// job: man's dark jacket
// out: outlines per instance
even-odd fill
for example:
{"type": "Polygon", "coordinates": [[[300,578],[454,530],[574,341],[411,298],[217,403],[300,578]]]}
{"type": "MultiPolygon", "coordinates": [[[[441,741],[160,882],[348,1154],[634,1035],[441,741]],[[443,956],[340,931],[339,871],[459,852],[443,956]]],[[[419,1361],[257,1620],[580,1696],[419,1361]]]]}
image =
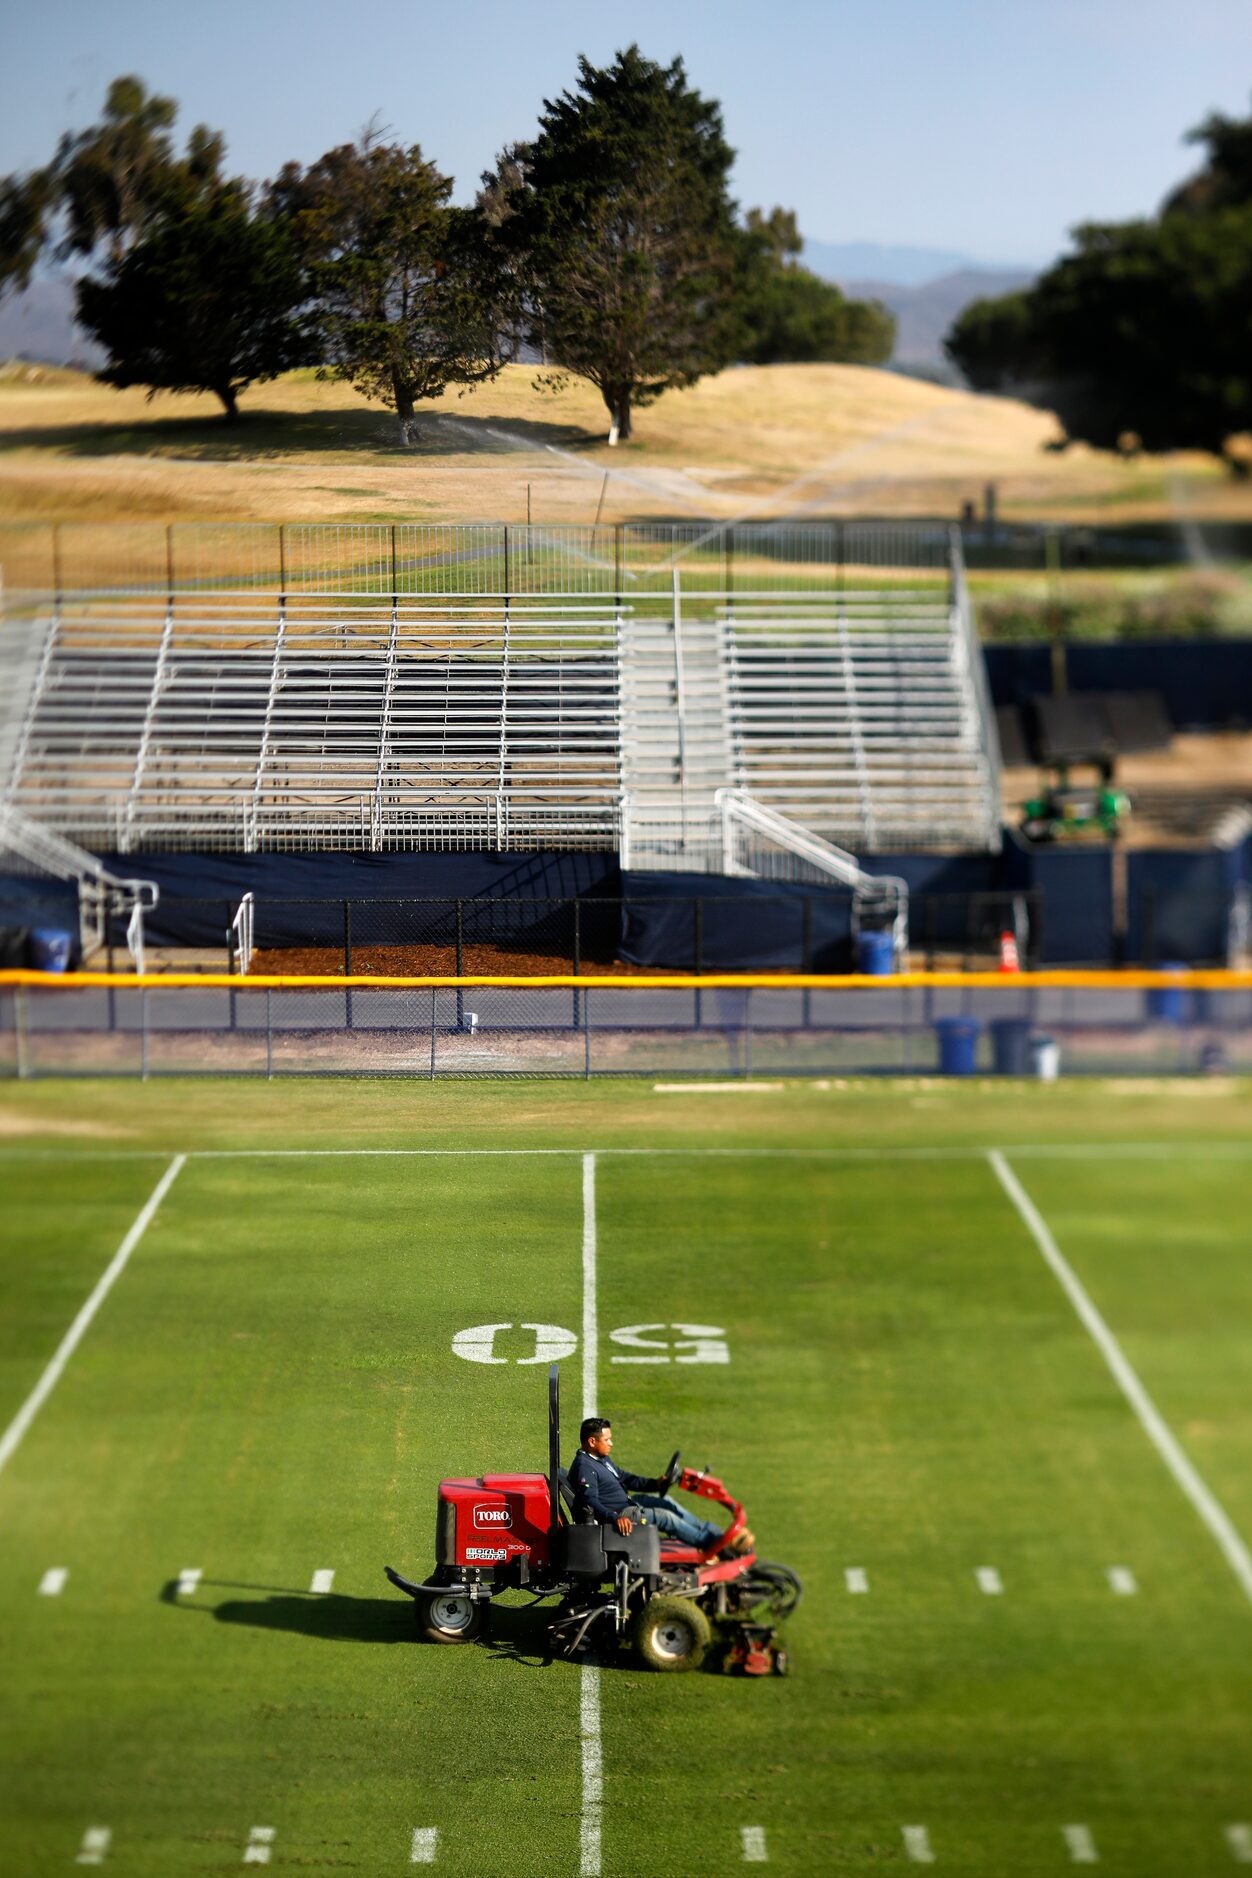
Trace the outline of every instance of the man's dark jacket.
{"type": "Polygon", "coordinates": [[[585,1508],[592,1512],[599,1522],[613,1523],[632,1506],[627,1489],[637,1491],[653,1491],[657,1485],[655,1479],[640,1477],[620,1469],[609,1459],[593,1455],[581,1447],[576,1454],[569,1470],[569,1480],[580,1512],[585,1508]]]}

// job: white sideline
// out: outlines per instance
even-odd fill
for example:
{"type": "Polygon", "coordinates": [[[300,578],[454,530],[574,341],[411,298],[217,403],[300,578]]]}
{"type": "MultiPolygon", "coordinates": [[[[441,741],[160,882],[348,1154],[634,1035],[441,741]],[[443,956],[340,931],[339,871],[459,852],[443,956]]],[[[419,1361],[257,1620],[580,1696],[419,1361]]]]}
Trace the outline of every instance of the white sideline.
{"type": "Polygon", "coordinates": [[[765,1828],[758,1826],[746,1826],[741,1828],[742,1857],[744,1862],[768,1862],[767,1838],[765,1828]]]}
{"type": "MultiPolygon", "coordinates": [[[[580,1671],[581,1812],[580,1823],[580,1878],[602,1878],[602,1845],[603,1766],[599,1669],[595,1662],[583,1662],[580,1671]]],[[[597,1303],[596,1154],[588,1152],[582,1158],[583,1237],[582,1244],[583,1304],[582,1321],[583,1353],[581,1419],[596,1413],[598,1320],[597,1303]]]]}
{"type": "Polygon", "coordinates": [[[1094,1302],[1059,1249],[1047,1225],[1000,1151],[992,1150],[987,1154],[990,1165],[1101,1354],[1144,1430],[1177,1483],[1215,1539],[1246,1596],[1252,1601],[1252,1554],[1163,1419],[1094,1302]]]}
{"type": "Polygon", "coordinates": [[[4,1469],[58,1381],[74,1351],[147,1228],[173,1182],[185,1164],[187,1156],[181,1153],[175,1156],[125,1237],[117,1252],[70,1326],[39,1380],[0,1439],[0,1472],[4,1469]]]}
{"type": "Polygon", "coordinates": [[[1072,1863],[1091,1864],[1099,1862],[1099,1856],[1090,1830],[1085,1824],[1069,1824],[1061,1828],[1063,1838],[1072,1863]]]}

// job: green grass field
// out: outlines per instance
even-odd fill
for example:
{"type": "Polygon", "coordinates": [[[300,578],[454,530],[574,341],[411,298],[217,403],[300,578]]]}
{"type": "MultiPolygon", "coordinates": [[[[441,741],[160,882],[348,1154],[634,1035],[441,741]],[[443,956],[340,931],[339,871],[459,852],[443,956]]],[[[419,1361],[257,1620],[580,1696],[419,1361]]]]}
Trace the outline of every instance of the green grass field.
{"type": "MultiPolygon", "coordinates": [[[[263,1862],[312,1874],[411,1870],[415,1851],[464,1878],[586,1873],[585,1689],[599,1690],[603,1877],[719,1878],[743,1864],[745,1826],[780,1874],[902,1868],[919,1855],[969,1878],[1031,1878],[1090,1860],[1129,1878],[1201,1878],[1252,1860],[1252,1605],[1238,1550],[1252,1534],[1252,1260],[1248,1259],[1252,1093],[1231,1084],[1200,1100],[1163,1083],[1118,1099],[1099,1086],[899,1086],[663,1097],[644,1087],[173,1084],[128,1087],[42,1084],[0,1099],[0,1442],[124,1241],[130,1255],[0,1471],[0,1870],[59,1873],[96,1847],[118,1874],[196,1874],[263,1862]],[[488,1643],[446,1650],[414,1641],[411,1606],[382,1579],[383,1563],[426,1576],[440,1476],[545,1465],[545,1374],[526,1331],[502,1332],[491,1368],[453,1354],[455,1332],[482,1323],[583,1325],[585,1154],[593,1154],[598,1393],[625,1465],[656,1472],[676,1446],[743,1496],[763,1553],[797,1569],[807,1594],[790,1627],[791,1679],[648,1675],[626,1658],[595,1671],[543,1659],[541,1624],[513,1593],[488,1643]],[[1224,1547],[1172,1474],[987,1157],[998,1147],[1234,1540],[1224,1547]],[[615,1365],[615,1328],[692,1322],[725,1330],[728,1365],[615,1365]],[[187,1156],[140,1237],[132,1231],[175,1154],[187,1156]]],[[[581,1410],[582,1349],[563,1365],[566,1450],[581,1410]]]]}

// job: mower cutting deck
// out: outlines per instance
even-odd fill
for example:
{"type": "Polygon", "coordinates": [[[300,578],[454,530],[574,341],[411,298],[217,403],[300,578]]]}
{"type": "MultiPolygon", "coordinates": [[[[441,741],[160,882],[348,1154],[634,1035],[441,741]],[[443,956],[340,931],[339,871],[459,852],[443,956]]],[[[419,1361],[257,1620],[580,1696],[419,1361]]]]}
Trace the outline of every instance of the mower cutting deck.
{"type": "Polygon", "coordinates": [[[787,1673],[790,1659],[776,1637],[778,1626],[800,1601],[801,1582],[788,1568],[735,1549],[747,1526],[743,1509],[713,1474],[684,1467],[676,1452],[664,1476],[665,1490],[675,1487],[728,1508],[731,1519],[722,1534],[704,1549],[679,1544],[646,1522],[622,1536],[614,1526],[580,1518],[560,1460],[558,1369],[549,1371],[549,1475],[509,1473],[443,1480],[438,1495],[435,1571],[419,1585],[386,1566],[387,1579],[414,1599],[419,1633],[434,1643],[466,1643],[486,1633],[492,1598],[510,1587],[561,1600],[547,1628],[552,1654],[570,1656],[592,1644],[599,1650],[623,1641],[649,1666],[666,1672],[694,1669],[705,1659],[717,1627],[724,1645],[723,1667],[748,1674],[787,1673]]]}

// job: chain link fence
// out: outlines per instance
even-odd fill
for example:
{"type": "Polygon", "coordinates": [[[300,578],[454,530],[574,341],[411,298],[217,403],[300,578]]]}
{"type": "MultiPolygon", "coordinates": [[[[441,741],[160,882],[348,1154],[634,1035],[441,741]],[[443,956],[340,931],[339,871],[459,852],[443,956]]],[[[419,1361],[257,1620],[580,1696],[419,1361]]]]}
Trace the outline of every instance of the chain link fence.
{"type": "Polygon", "coordinates": [[[498,523],[294,523],[0,522],[0,566],[4,594],[86,598],[94,594],[250,596],[255,599],[471,597],[540,595],[597,596],[622,600],[670,593],[676,568],[686,594],[835,589],[844,583],[882,585],[884,580],[947,579],[951,530],[942,522],[748,522],[744,523],[657,522],[545,526],[498,523]]]}
{"type": "Polygon", "coordinates": [[[1112,986],[1052,988],[1021,979],[994,986],[700,984],[514,985],[303,986],[68,983],[0,986],[0,1073],[10,1077],[211,1075],[442,1078],[583,1078],[617,1076],[712,1080],[785,1077],[1079,1074],[1153,1075],[1252,1070],[1252,991],[1243,984],[1197,989],[1178,979],[1147,990],[1112,986]]]}

